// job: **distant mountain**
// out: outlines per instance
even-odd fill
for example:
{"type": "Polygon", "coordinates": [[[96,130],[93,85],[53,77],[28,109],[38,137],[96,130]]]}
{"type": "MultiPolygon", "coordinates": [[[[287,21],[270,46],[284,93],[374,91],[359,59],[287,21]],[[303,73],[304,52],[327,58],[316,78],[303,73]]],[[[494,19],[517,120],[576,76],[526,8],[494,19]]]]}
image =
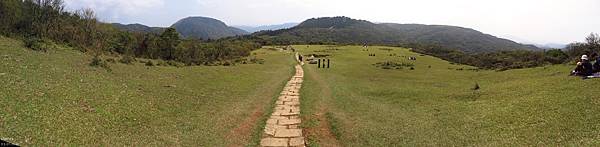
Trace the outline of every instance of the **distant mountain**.
{"type": "Polygon", "coordinates": [[[361,44],[366,43],[370,44],[393,45],[398,45],[412,43],[431,44],[435,44],[450,48],[458,49],[467,52],[485,52],[522,49],[533,50],[539,49],[532,45],[523,45],[510,40],[500,38],[471,29],[453,26],[435,25],[407,24],[399,24],[389,23],[377,24],[363,20],[358,20],[346,17],[326,17],[322,18],[315,18],[307,20],[292,28],[273,31],[265,31],[252,34],[257,37],[266,38],[275,43],[290,44],[317,43],[332,43],[330,42],[349,44],[361,44]]]}
{"type": "Polygon", "coordinates": [[[118,29],[125,31],[131,32],[135,32],[152,33],[159,34],[163,32],[165,29],[166,28],[154,27],[150,27],[145,25],[139,24],[128,24],[112,23],[112,25],[118,29]]]}
{"type": "Polygon", "coordinates": [[[175,28],[184,38],[207,39],[216,39],[233,36],[249,34],[249,33],[243,30],[236,28],[228,26],[223,22],[216,19],[204,17],[188,17],[180,20],[171,26],[175,28]]]}
{"type": "Polygon", "coordinates": [[[549,43],[547,44],[535,44],[535,46],[536,46],[543,49],[562,49],[566,47],[568,45],[563,44],[549,43]]]}
{"type": "Polygon", "coordinates": [[[300,23],[283,23],[285,24],[269,25],[255,27],[249,26],[234,26],[236,27],[244,30],[248,32],[252,33],[260,31],[271,30],[275,30],[291,28],[299,24],[300,23]]]}

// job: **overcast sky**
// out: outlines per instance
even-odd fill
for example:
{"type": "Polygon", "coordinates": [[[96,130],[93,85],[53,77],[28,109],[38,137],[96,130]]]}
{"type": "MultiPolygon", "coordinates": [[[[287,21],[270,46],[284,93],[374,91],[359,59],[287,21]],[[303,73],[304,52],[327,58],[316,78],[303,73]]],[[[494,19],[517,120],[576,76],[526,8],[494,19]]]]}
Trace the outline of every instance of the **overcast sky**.
{"type": "Polygon", "coordinates": [[[600,0],[66,0],[68,9],[73,10],[88,8],[95,10],[99,18],[104,22],[137,23],[153,26],[169,26],[181,18],[192,16],[204,16],[219,19],[230,25],[248,25],[252,26],[276,24],[291,22],[300,22],[308,18],[330,16],[344,16],[376,22],[411,23],[452,25],[472,28],[493,35],[514,40],[518,42],[543,44],[548,43],[559,43],[564,44],[576,41],[583,41],[584,37],[593,32],[600,33],[600,0]]]}

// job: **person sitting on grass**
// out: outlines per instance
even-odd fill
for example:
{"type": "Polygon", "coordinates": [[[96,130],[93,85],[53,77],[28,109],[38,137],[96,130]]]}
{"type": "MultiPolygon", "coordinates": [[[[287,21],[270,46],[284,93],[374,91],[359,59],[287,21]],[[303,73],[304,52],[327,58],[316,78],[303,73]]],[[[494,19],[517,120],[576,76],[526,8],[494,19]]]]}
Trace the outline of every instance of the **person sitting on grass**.
{"type": "Polygon", "coordinates": [[[585,77],[589,76],[593,74],[593,66],[589,61],[589,59],[587,55],[582,55],[581,60],[581,61],[577,63],[577,67],[572,71],[571,75],[573,75],[585,77]]]}
{"type": "Polygon", "coordinates": [[[593,73],[599,73],[600,71],[600,55],[599,57],[597,53],[594,53],[592,57],[596,57],[596,61],[595,62],[593,65],[593,73]]]}

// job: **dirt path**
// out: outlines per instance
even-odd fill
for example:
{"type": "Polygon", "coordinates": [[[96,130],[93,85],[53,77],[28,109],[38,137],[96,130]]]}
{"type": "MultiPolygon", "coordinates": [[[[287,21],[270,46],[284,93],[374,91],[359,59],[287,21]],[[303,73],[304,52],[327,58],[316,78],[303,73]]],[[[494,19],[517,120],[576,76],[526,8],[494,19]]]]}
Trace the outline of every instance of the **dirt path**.
{"type": "Polygon", "coordinates": [[[286,85],[280,96],[276,102],[276,106],[271,116],[267,121],[264,131],[263,139],[261,139],[260,144],[262,146],[305,146],[305,139],[302,130],[299,126],[301,120],[299,116],[300,112],[300,98],[299,91],[301,87],[303,81],[304,73],[301,65],[296,65],[296,73],[286,85]]]}
{"type": "Polygon", "coordinates": [[[340,142],[337,139],[331,130],[331,125],[329,121],[326,116],[326,114],[328,111],[323,101],[332,97],[332,93],[330,88],[328,84],[322,79],[320,75],[311,69],[307,69],[308,76],[309,75],[308,79],[316,82],[318,86],[321,90],[320,95],[321,96],[316,105],[317,111],[314,115],[312,115],[307,119],[316,119],[318,123],[316,127],[305,128],[306,132],[306,136],[312,139],[317,139],[319,145],[327,147],[336,147],[341,146],[340,142]]]}

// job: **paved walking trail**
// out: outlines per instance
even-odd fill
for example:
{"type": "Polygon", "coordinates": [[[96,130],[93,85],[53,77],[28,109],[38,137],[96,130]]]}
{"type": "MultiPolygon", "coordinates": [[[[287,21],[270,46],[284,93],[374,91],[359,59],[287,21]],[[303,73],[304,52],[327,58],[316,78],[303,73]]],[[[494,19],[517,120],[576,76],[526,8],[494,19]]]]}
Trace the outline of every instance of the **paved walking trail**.
{"type": "Polygon", "coordinates": [[[299,126],[301,120],[299,116],[300,112],[300,97],[299,92],[303,81],[304,73],[301,65],[295,65],[296,73],[286,85],[280,96],[276,102],[276,106],[270,118],[268,119],[264,130],[265,134],[260,142],[261,146],[288,146],[301,147],[305,146],[305,139],[302,130],[299,126]]]}

